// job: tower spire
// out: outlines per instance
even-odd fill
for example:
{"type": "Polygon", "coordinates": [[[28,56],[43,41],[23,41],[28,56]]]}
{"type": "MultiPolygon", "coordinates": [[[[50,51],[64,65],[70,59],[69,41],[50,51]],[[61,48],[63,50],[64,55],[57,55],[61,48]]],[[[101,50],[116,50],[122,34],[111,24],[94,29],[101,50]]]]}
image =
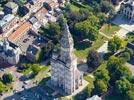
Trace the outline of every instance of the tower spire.
{"type": "Polygon", "coordinates": [[[67,24],[66,20],[64,20],[62,25],[63,25],[62,31],[62,35],[60,43],[61,47],[60,54],[60,60],[62,60],[65,64],[66,62],[66,66],[70,68],[72,63],[73,59],[76,59],[73,53],[74,49],[74,42],[71,34],[69,30],[69,26],[67,24]]]}
{"type": "Polygon", "coordinates": [[[66,48],[71,49],[73,50],[74,45],[73,41],[74,42],[71,34],[69,30],[69,25],[68,27],[67,23],[65,19],[63,22],[62,35],[60,43],[61,44],[61,48],[65,48],[68,49],[66,48]]]}

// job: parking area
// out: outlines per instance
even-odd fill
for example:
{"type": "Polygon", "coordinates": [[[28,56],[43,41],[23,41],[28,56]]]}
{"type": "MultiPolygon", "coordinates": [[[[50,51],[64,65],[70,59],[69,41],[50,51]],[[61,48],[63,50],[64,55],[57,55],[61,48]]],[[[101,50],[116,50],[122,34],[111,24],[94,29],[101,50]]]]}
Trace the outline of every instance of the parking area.
{"type": "Polygon", "coordinates": [[[26,51],[30,44],[31,45],[36,39],[38,37],[30,32],[28,32],[25,34],[17,41],[16,42],[15,44],[19,46],[23,53],[26,53],[26,51]]]}

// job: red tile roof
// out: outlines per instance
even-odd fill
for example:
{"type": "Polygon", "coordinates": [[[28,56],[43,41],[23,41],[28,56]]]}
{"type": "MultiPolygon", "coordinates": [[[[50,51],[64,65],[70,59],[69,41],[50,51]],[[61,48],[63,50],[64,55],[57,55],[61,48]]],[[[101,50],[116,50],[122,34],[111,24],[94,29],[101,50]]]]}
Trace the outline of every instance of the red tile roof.
{"type": "Polygon", "coordinates": [[[29,22],[26,22],[18,28],[17,29],[17,30],[9,35],[8,40],[12,42],[14,42],[20,38],[23,34],[29,30],[32,26],[29,22]]]}

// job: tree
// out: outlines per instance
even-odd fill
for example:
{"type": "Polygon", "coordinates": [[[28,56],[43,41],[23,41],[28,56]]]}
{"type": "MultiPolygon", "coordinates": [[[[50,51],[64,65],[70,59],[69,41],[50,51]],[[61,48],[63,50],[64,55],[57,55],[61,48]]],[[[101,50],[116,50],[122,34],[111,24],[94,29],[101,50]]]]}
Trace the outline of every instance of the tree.
{"type": "Polygon", "coordinates": [[[129,80],[133,79],[132,78],[132,73],[128,67],[124,65],[123,65],[119,67],[119,70],[118,68],[116,72],[115,72],[118,78],[124,77],[129,80]]]}
{"type": "Polygon", "coordinates": [[[126,78],[122,77],[121,79],[116,81],[115,86],[116,92],[123,95],[127,93],[127,90],[128,92],[131,88],[131,84],[126,78]]]}
{"type": "Polygon", "coordinates": [[[129,56],[132,57],[134,53],[134,51],[132,49],[128,48],[127,49],[126,47],[125,52],[127,52],[131,55],[129,56]]]}
{"type": "Polygon", "coordinates": [[[45,36],[51,38],[56,45],[59,41],[61,36],[61,28],[59,24],[60,23],[54,22],[50,22],[47,28],[43,27],[41,27],[40,33],[45,36]]]}
{"type": "Polygon", "coordinates": [[[124,44],[125,44],[124,40],[120,39],[118,36],[114,36],[108,43],[108,50],[112,53],[118,52],[117,51],[125,46],[124,44]]]}
{"type": "Polygon", "coordinates": [[[94,90],[95,94],[101,95],[107,91],[108,87],[106,83],[102,80],[96,80],[94,84],[95,84],[95,89],[94,90]]]}
{"type": "Polygon", "coordinates": [[[102,80],[106,82],[108,85],[108,83],[110,79],[108,69],[107,71],[104,67],[103,69],[97,70],[94,74],[94,75],[97,81],[98,80],[102,80]]]}
{"type": "Polygon", "coordinates": [[[35,75],[38,74],[41,69],[39,65],[38,64],[34,64],[30,66],[32,67],[31,68],[33,72],[35,75]]]}
{"type": "Polygon", "coordinates": [[[3,85],[2,81],[0,81],[0,93],[2,93],[4,88],[4,83],[3,85]]]}
{"type": "Polygon", "coordinates": [[[100,65],[102,60],[101,57],[97,51],[90,51],[87,58],[87,62],[88,66],[94,68],[100,65]]]}
{"type": "Polygon", "coordinates": [[[116,80],[118,80],[122,77],[125,77],[130,80],[132,78],[132,74],[128,67],[122,64],[120,59],[117,57],[113,56],[108,60],[107,65],[110,75],[111,79],[110,80],[111,85],[114,85],[116,80]]]}
{"type": "Polygon", "coordinates": [[[18,11],[17,9],[17,13],[20,17],[24,17],[29,11],[29,9],[27,7],[23,6],[19,6],[18,11]]]}
{"type": "Polygon", "coordinates": [[[92,41],[96,40],[99,32],[98,31],[96,27],[92,26],[90,21],[88,20],[84,20],[86,21],[79,22],[74,25],[74,29],[75,31],[74,35],[78,37],[79,39],[78,40],[88,39],[92,41]]]}
{"type": "Polygon", "coordinates": [[[100,28],[105,22],[106,24],[107,20],[106,14],[102,13],[98,13],[97,16],[99,18],[100,28]]]}
{"type": "Polygon", "coordinates": [[[89,20],[91,25],[92,26],[96,27],[98,30],[99,26],[99,22],[100,24],[99,19],[99,18],[93,15],[91,16],[89,16],[87,20],[89,20]]]}
{"type": "Polygon", "coordinates": [[[85,20],[91,15],[92,15],[91,11],[89,11],[89,10],[84,8],[80,8],[79,12],[81,15],[81,20],[85,20]]]}
{"type": "Polygon", "coordinates": [[[102,12],[107,13],[114,10],[114,8],[112,4],[107,1],[102,0],[101,5],[100,3],[101,9],[102,12]]]}
{"type": "Polygon", "coordinates": [[[130,100],[134,100],[134,90],[130,89],[132,90],[129,90],[126,94],[126,99],[130,100]]]}
{"type": "Polygon", "coordinates": [[[2,77],[3,83],[6,84],[13,82],[13,78],[12,74],[8,73],[5,73],[2,77]]]}
{"type": "Polygon", "coordinates": [[[129,52],[123,52],[123,54],[122,52],[120,56],[119,56],[122,61],[123,64],[124,62],[124,64],[128,61],[129,61],[131,56],[129,52]]]}
{"type": "Polygon", "coordinates": [[[117,57],[114,56],[110,57],[107,63],[108,69],[110,73],[112,73],[116,71],[119,67],[120,66],[122,65],[121,60],[117,57]]]}
{"type": "Polygon", "coordinates": [[[21,7],[25,4],[26,0],[18,0],[19,7],[20,5],[21,7]]]}

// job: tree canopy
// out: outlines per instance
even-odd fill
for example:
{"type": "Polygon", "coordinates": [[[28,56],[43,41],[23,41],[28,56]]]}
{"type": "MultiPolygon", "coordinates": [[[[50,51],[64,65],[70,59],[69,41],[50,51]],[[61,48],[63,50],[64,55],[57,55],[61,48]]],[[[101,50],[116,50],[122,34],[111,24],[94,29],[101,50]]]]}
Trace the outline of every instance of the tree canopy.
{"type": "MultiPolygon", "coordinates": [[[[80,40],[85,39],[93,40],[93,41],[97,39],[98,31],[95,27],[93,27],[90,21],[86,20],[87,21],[80,22],[75,24],[74,28],[75,32],[75,35],[79,37],[80,40]]],[[[93,23],[93,22],[92,21],[92,23],[93,23]]]]}
{"type": "Polygon", "coordinates": [[[11,83],[13,81],[13,77],[12,74],[8,73],[5,73],[2,77],[3,82],[6,84],[11,83]]]}
{"type": "Polygon", "coordinates": [[[131,84],[126,78],[122,77],[119,81],[118,79],[115,84],[116,92],[120,94],[126,94],[127,91],[131,89],[131,84]]]}
{"type": "Polygon", "coordinates": [[[108,43],[108,50],[112,53],[118,52],[117,51],[125,46],[125,44],[124,40],[120,39],[118,36],[114,36],[108,43]]]}
{"type": "Polygon", "coordinates": [[[96,51],[90,51],[87,58],[87,63],[89,67],[95,68],[101,64],[102,59],[98,52],[96,51]]]}

